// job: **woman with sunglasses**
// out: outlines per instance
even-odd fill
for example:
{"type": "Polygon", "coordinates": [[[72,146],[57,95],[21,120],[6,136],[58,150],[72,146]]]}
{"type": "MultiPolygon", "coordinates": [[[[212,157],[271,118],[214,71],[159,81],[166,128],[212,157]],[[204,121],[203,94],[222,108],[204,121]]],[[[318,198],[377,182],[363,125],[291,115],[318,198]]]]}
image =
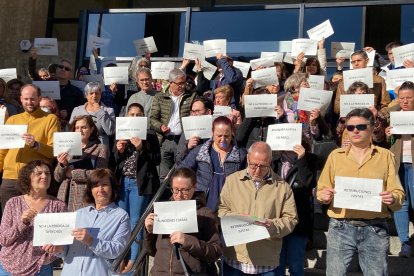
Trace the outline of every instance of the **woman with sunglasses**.
{"type": "MultiPolygon", "coordinates": [[[[382,112],[377,110],[374,106],[370,106],[369,110],[373,113],[375,120],[374,128],[372,134],[372,140],[374,144],[379,145],[385,147],[385,130],[387,126],[387,121],[386,117],[382,112]]],[[[344,117],[339,119],[338,124],[336,128],[336,132],[338,140],[338,145],[344,148],[350,146],[350,141],[348,135],[348,131],[353,131],[351,126],[347,127],[345,121],[346,121],[344,117]]],[[[367,94],[369,90],[368,86],[362,82],[358,81],[351,84],[346,94],[367,94]]]]}

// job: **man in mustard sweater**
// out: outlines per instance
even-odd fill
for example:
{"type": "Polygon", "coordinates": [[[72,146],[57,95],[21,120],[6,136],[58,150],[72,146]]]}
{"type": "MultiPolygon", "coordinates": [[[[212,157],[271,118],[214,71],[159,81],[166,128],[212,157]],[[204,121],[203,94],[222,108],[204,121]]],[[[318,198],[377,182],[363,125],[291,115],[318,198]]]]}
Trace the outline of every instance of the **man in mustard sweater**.
{"type": "Polygon", "coordinates": [[[364,275],[388,275],[387,259],[389,244],[388,227],[386,219],[391,217],[391,213],[400,209],[404,200],[404,192],[397,174],[394,156],[389,150],[373,145],[371,139],[375,121],[374,116],[368,108],[355,109],[347,114],[346,119],[347,130],[349,134],[350,146],[334,150],[329,156],[318,181],[317,198],[320,203],[329,205],[327,214],[330,218],[327,240],[327,263],[326,276],[345,276],[354,253],[358,252],[359,262],[364,275]],[[373,190],[382,191],[378,193],[373,190]]]}
{"type": "Polygon", "coordinates": [[[53,133],[60,131],[60,124],[58,119],[55,115],[47,113],[41,110],[40,105],[40,89],[36,86],[28,84],[21,88],[21,94],[20,98],[24,112],[10,117],[5,124],[12,125],[28,125],[27,132],[22,137],[25,141],[25,148],[11,149],[4,149],[0,150],[0,171],[3,171],[3,179],[0,188],[0,199],[2,211],[7,201],[12,197],[20,195],[17,185],[18,174],[21,168],[31,161],[36,160],[42,160],[51,163],[53,159],[53,133]]]}

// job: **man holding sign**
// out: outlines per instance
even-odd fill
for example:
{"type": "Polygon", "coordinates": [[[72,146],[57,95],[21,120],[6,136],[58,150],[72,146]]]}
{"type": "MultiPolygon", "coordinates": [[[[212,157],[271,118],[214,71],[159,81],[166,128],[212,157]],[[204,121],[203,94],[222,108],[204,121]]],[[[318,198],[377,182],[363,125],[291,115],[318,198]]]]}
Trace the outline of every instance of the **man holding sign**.
{"type": "Polygon", "coordinates": [[[372,145],[371,140],[374,123],[373,113],[367,108],[352,110],[346,117],[346,123],[351,145],[347,148],[335,149],[329,156],[318,182],[317,198],[320,203],[329,205],[328,214],[330,220],[327,241],[327,275],[345,275],[354,253],[358,252],[360,265],[364,274],[379,275],[387,275],[388,233],[386,218],[390,217],[390,211],[396,211],[400,209],[404,198],[404,192],[398,177],[396,178],[395,161],[391,152],[383,148],[372,145]]]}
{"type": "MultiPolygon", "coordinates": [[[[388,127],[386,130],[387,137],[390,138],[392,145],[390,149],[395,156],[396,170],[399,174],[403,187],[406,193],[406,198],[401,209],[401,210],[394,212],[394,219],[401,244],[401,250],[398,256],[405,257],[411,257],[411,248],[409,244],[409,213],[414,207],[414,179],[413,175],[414,141],[414,128],[413,121],[411,118],[411,125],[409,121],[403,122],[401,124],[410,125],[412,130],[411,134],[400,134],[396,128],[388,127]]],[[[398,92],[399,105],[394,108],[396,112],[391,112],[400,115],[402,115],[408,112],[414,113],[414,83],[407,81],[402,84],[398,92]]],[[[394,118],[392,115],[391,120],[391,125],[394,125],[394,118]]]]}
{"type": "MultiPolygon", "coordinates": [[[[375,109],[380,110],[387,107],[390,102],[390,95],[386,90],[386,86],[385,82],[383,78],[376,75],[372,71],[373,77],[373,88],[370,88],[369,94],[375,94],[375,109]]],[[[366,51],[361,50],[354,52],[351,56],[351,63],[354,69],[360,69],[367,68],[369,60],[366,51]]],[[[342,79],[338,85],[336,92],[334,108],[334,112],[339,115],[340,109],[340,95],[348,94],[347,89],[344,85],[344,81],[342,79]]],[[[368,82],[367,85],[371,85],[368,82]]]]}
{"type": "MultiPolygon", "coordinates": [[[[239,215],[245,215],[255,218],[256,224],[266,228],[271,238],[265,239],[257,239],[253,242],[235,245],[224,248],[223,256],[224,262],[223,275],[243,275],[246,273],[253,275],[263,275],[268,272],[271,275],[276,275],[275,270],[279,263],[279,257],[282,244],[282,238],[292,232],[298,221],[295,203],[293,193],[289,185],[271,170],[270,166],[272,159],[272,151],[269,145],[264,142],[256,142],[249,148],[248,157],[248,166],[247,170],[239,171],[227,177],[220,196],[220,201],[218,213],[219,217],[239,215]]],[[[243,225],[235,225],[233,228],[241,229],[243,225]]]]}
{"type": "MultiPolygon", "coordinates": [[[[191,169],[185,168],[179,168],[174,173],[171,181],[172,201],[179,201],[196,200],[198,232],[194,234],[192,230],[187,233],[183,233],[184,231],[175,231],[169,234],[154,234],[154,221],[157,220],[157,216],[162,217],[162,214],[158,214],[150,213],[145,220],[144,246],[148,251],[149,255],[154,256],[154,264],[151,270],[151,275],[184,275],[183,271],[183,267],[178,258],[178,254],[182,254],[183,260],[187,268],[190,273],[203,272],[207,275],[218,275],[207,268],[211,263],[213,267],[215,261],[220,257],[222,252],[218,229],[218,223],[216,215],[211,210],[205,206],[205,196],[203,192],[195,192],[196,188],[196,175],[191,169]]],[[[192,218],[184,216],[176,219],[170,218],[166,218],[155,223],[167,223],[176,224],[189,222],[192,218]]],[[[181,213],[177,210],[176,214],[181,213]]]]}
{"type": "Polygon", "coordinates": [[[3,172],[3,179],[0,188],[1,205],[3,210],[8,199],[12,197],[21,195],[17,188],[17,180],[20,169],[29,162],[35,160],[42,160],[51,163],[53,159],[53,133],[60,131],[60,124],[59,120],[55,115],[44,112],[40,107],[40,89],[32,84],[28,84],[22,87],[20,99],[24,112],[10,117],[7,121],[5,125],[28,125],[27,131],[22,138],[25,142],[24,148],[8,149],[4,149],[0,150],[0,168],[3,172]]]}

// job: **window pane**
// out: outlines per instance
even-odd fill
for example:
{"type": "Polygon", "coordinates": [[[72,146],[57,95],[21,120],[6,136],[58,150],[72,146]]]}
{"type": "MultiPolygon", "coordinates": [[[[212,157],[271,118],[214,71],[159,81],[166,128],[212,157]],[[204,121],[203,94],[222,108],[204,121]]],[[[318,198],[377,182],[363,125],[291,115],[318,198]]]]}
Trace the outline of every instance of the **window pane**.
{"type": "Polygon", "coordinates": [[[414,22],[413,18],[414,12],[414,5],[401,5],[401,41],[406,44],[414,42],[414,22]]]}
{"type": "Polygon", "coordinates": [[[262,51],[278,51],[276,41],[291,40],[298,37],[298,29],[299,9],[283,9],[281,10],[261,10],[239,11],[197,12],[192,12],[190,34],[190,42],[201,42],[205,40],[223,38],[227,39],[227,50],[230,55],[257,55],[262,51]]]}

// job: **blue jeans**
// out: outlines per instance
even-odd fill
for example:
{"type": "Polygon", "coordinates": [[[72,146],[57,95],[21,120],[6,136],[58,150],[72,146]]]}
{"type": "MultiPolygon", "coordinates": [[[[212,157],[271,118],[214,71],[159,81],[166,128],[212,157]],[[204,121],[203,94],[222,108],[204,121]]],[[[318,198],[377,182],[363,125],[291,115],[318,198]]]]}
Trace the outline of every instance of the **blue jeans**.
{"type": "MultiPolygon", "coordinates": [[[[53,276],[53,263],[50,264],[42,266],[39,272],[39,273],[36,274],[36,276],[53,276]]],[[[6,271],[0,262],[0,276],[11,276],[12,274],[6,271]]]]}
{"type": "Polygon", "coordinates": [[[389,245],[388,225],[385,220],[376,220],[376,223],[368,226],[355,226],[346,221],[330,218],[327,240],[327,263],[326,276],[339,276],[346,275],[347,269],[353,257],[354,253],[358,252],[360,266],[364,275],[367,276],[371,275],[376,276],[388,275],[387,268],[387,257],[389,245]]]}
{"type": "Polygon", "coordinates": [[[243,272],[228,265],[223,261],[223,271],[222,275],[225,276],[249,276],[253,275],[264,276],[276,276],[276,270],[273,270],[268,272],[256,274],[249,274],[243,273],[243,272]]]}
{"type": "Polygon", "coordinates": [[[414,208],[414,181],[413,168],[411,163],[401,163],[399,171],[400,180],[405,192],[405,199],[402,206],[400,210],[394,212],[394,219],[398,234],[401,243],[407,243],[408,245],[409,239],[409,210],[414,208]]]}
{"type": "MultiPolygon", "coordinates": [[[[140,196],[139,193],[137,184],[136,179],[132,179],[127,177],[123,177],[121,182],[120,199],[118,205],[128,213],[130,217],[131,231],[132,231],[148,205],[151,199],[151,195],[146,195],[140,196]]],[[[134,242],[131,247],[131,253],[130,260],[134,260],[138,255],[139,251],[138,244],[134,242]]],[[[141,230],[137,239],[142,240],[143,233],[141,230]]]]}
{"type": "Polygon", "coordinates": [[[292,276],[300,276],[304,275],[304,262],[306,246],[308,239],[306,236],[303,236],[291,234],[283,238],[283,243],[280,255],[279,264],[276,270],[276,275],[280,276],[284,276],[286,267],[287,265],[289,268],[289,274],[292,276]]]}

